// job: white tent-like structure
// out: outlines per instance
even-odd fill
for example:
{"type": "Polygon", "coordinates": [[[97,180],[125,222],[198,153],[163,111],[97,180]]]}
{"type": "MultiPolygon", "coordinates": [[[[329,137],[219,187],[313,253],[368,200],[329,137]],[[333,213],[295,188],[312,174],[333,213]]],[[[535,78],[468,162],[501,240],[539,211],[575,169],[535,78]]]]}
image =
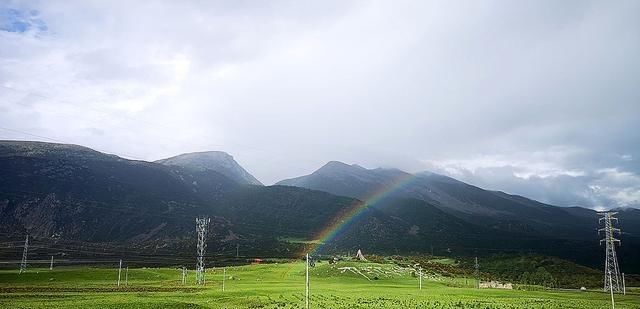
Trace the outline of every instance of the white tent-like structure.
{"type": "Polygon", "coordinates": [[[358,249],[356,256],[356,258],[362,261],[367,261],[363,254],[362,253],[360,249],[358,249]]]}

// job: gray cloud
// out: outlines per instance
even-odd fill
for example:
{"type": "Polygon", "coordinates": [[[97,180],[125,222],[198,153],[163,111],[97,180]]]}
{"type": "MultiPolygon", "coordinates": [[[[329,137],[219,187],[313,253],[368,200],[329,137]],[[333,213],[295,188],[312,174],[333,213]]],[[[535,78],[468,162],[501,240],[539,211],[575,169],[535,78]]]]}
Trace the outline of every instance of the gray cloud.
{"type": "MultiPolygon", "coordinates": [[[[250,171],[265,183],[310,172],[328,160],[341,160],[369,166],[392,166],[414,171],[433,169],[481,186],[522,194],[554,204],[599,207],[638,205],[640,159],[640,60],[640,21],[636,17],[640,4],[635,1],[523,1],[319,2],[272,1],[259,3],[215,1],[203,2],[36,1],[2,3],[5,8],[29,13],[34,10],[45,31],[0,31],[0,121],[2,127],[79,144],[127,156],[151,160],[191,151],[222,150],[231,153],[250,171]]],[[[35,138],[15,131],[0,130],[0,138],[35,138]]]]}

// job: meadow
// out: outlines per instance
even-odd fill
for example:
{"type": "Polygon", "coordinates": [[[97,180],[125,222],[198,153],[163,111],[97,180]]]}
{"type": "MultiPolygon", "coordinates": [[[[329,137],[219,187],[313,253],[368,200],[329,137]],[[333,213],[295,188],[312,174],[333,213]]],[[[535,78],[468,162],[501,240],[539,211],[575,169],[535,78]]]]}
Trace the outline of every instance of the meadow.
{"type": "MultiPolygon", "coordinates": [[[[103,267],[77,267],[31,268],[25,273],[19,275],[17,270],[0,270],[0,308],[304,308],[305,275],[303,262],[282,262],[280,263],[226,267],[223,292],[223,268],[211,268],[207,269],[207,281],[205,287],[195,285],[195,273],[189,270],[186,285],[182,284],[182,271],[177,268],[130,268],[127,276],[124,270],[121,275],[121,286],[117,286],[118,269],[103,267]]],[[[474,278],[428,276],[423,278],[421,291],[418,279],[412,269],[390,264],[352,262],[339,262],[333,265],[323,262],[310,269],[311,308],[475,308],[479,309],[558,308],[611,308],[609,294],[598,291],[521,290],[475,289],[474,278]]],[[[616,308],[640,309],[640,296],[636,291],[625,295],[616,295],[616,308]]]]}

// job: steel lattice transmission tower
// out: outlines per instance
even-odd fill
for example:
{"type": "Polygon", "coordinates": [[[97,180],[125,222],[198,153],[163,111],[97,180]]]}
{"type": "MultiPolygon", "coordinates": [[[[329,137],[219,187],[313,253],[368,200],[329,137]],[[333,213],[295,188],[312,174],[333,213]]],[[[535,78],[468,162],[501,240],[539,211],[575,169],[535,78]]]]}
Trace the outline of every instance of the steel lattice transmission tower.
{"type": "Polygon", "coordinates": [[[197,245],[197,253],[196,276],[196,280],[197,284],[201,285],[205,285],[205,263],[204,258],[206,250],[206,239],[210,222],[210,218],[206,217],[196,218],[197,245]]]}
{"type": "Polygon", "coordinates": [[[22,259],[21,261],[19,273],[21,274],[26,271],[27,265],[27,260],[29,241],[29,235],[27,235],[25,241],[24,246],[22,259]]]}
{"type": "Polygon", "coordinates": [[[617,292],[622,292],[622,282],[615,249],[616,244],[620,245],[620,241],[613,236],[616,233],[620,234],[620,229],[613,227],[613,220],[618,224],[618,219],[613,216],[617,214],[617,212],[603,212],[598,215],[604,216],[598,220],[602,224],[604,221],[604,227],[598,230],[599,233],[604,231],[604,239],[600,240],[600,244],[605,241],[605,258],[604,281],[604,291],[617,292]]]}

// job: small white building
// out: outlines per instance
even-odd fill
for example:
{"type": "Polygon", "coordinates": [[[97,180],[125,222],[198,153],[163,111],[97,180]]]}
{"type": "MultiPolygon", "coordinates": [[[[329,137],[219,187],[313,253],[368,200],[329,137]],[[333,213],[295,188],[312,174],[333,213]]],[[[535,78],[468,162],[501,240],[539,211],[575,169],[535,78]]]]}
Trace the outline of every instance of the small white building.
{"type": "Polygon", "coordinates": [[[512,283],[503,283],[496,281],[490,281],[488,282],[480,282],[479,287],[482,288],[488,288],[503,289],[507,289],[511,290],[514,288],[513,287],[512,283]]]}

